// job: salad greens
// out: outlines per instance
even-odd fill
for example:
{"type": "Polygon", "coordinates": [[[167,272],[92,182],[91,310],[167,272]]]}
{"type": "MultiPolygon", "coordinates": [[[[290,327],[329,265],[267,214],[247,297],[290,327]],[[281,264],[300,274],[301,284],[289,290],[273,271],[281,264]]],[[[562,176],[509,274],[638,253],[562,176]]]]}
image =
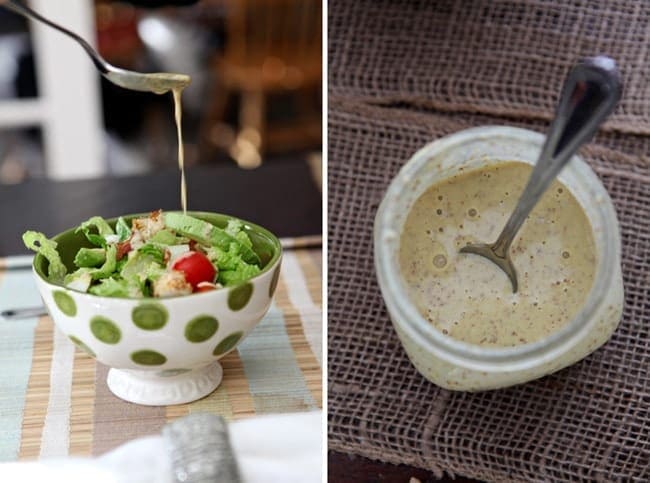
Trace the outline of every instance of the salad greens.
{"type": "Polygon", "coordinates": [[[69,274],[57,250],[57,243],[41,233],[29,231],[22,236],[25,245],[48,259],[48,279],[53,283],[61,284],[72,289],[101,296],[131,298],[175,296],[238,284],[260,273],[260,259],[252,248],[252,243],[239,220],[230,220],[226,228],[222,229],[202,220],[180,213],[164,213],[159,209],[145,218],[134,218],[130,225],[120,216],[114,230],[102,217],[96,216],[80,224],[76,231],[83,234],[93,247],[79,249],[73,262],[76,269],[69,274]]]}
{"type": "Polygon", "coordinates": [[[23,234],[23,240],[27,248],[31,249],[40,253],[48,260],[49,264],[48,274],[50,279],[53,283],[61,283],[67,272],[67,269],[62,262],[56,249],[58,244],[54,241],[49,239],[41,233],[33,231],[28,231],[23,234]]]}
{"type": "Polygon", "coordinates": [[[206,246],[212,246],[220,248],[228,251],[233,243],[237,248],[237,252],[246,263],[259,264],[260,260],[256,253],[252,249],[252,244],[246,233],[242,231],[242,225],[241,221],[235,220],[230,220],[225,230],[220,229],[207,222],[183,214],[170,212],[164,214],[164,218],[166,226],[187,237],[193,239],[206,246]]]}

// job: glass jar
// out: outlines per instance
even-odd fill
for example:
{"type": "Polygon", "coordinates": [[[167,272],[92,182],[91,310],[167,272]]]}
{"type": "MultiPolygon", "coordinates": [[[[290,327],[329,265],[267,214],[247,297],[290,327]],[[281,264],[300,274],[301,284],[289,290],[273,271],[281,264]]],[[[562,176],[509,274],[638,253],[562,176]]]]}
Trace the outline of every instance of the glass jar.
{"type": "Polygon", "coordinates": [[[376,215],[374,230],[374,252],[377,275],[384,300],[395,329],[410,359],[420,373],[439,386],[454,390],[478,391],[510,386],[538,378],[566,367],[585,357],[607,341],[620,321],[623,304],[623,287],[620,263],[620,238],[617,217],[609,195],[591,168],[578,156],[574,156],[558,177],[580,204],[591,223],[597,255],[594,283],[582,308],[573,319],[560,329],[537,341],[510,347],[484,347],[459,341],[444,334],[425,319],[410,300],[399,266],[400,236],[407,216],[415,201],[432,185],[458,174],[462,168],[465,172],[505,161],[519,161],[535,165],[545,138],[541,134],[528,130],[502,126],[487,126],[464,130],[440,139],[419,150],[400,171],[390,185],[376,215]]]}

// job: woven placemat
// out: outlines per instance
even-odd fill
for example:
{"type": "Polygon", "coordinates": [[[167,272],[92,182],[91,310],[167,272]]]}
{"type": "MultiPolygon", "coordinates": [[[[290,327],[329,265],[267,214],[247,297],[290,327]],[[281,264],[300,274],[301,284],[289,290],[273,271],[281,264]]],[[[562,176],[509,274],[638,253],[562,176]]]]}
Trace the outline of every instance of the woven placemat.
{"type": "MultiPolygon", "coordinates": [[[[120,400],[111,393],[106,384],[108,368],[75,347],[55,326],[49,316],[18,320],[0,320],[0,424],[0,461],[52,457],[99,455],[135,438],[159,433],[164,425],[188,414],[203,412],[219,414],[228,421],[262,414],[307,411],[322,407],[321,379],[322,335],[321,248],[296,248],[315,244],[318,239],[282,239],[283,246],[295,248],[284,251],[281,274],[272,306],[263,319],[238,347],[221,360],[225,376],[217,390],[204,398],[191,403],[164,407],[141,406],[120,400]]],[[[24,256],[0,259],[0,309],[35,306],[41,302],[31,270],[25,268],[24,256]]]]}
{"type": "Polygon", "coordinates": [[[526,1],[373,1],[345,2],[334,0],[329,5],[329,132],[328,403],[330,448],[393,463],[405,463],[429,469],[439,476],[444,472],[493,481],[650,481],[650,216],[650,77],[649,72],[650,6],[647,2],[530,0],[526,1]],[[608,344],[572,367],[536,381],[504,390],[479,393],[460,393],[443,390],[424,379],[411,365],[392,328],[375,279],[372,252],[372,226],[375,212],[391,179],[416,150],[438,137],[473,126],[503,124],[545,131],[566,72],[575,59],[604,52],[620,61],[626,92],[619,108],[595,140],[580,151],[612,195],[621,225],[625,303],[623,321],[608,344]]]}

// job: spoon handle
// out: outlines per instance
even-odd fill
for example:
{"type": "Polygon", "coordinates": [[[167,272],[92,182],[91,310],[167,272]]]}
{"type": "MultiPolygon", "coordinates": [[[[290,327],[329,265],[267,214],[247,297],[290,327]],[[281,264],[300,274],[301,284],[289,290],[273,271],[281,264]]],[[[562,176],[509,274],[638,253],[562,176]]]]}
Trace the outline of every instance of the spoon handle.
{"type": "Polygon", "coordinates": [[[591,139],[600,125],[614,109],[622,94],[622,81],[616,65],[613,59],[603,56],[583,59],[571,69],[564,84],[554,120],[551,125],[540,155],[516,207],[494,245],[494,252],[501,257],[505,257],[516,234],[530,212],[555,178],[581,145],[591,139]]]}
{"type": "Polygon", "coordinates": [[[91,58],[96,67],[102,74],[106,74],[109,70],[107,65],[104,59],[100,57],[90,44],[84,39],[75,33],[56,23],[46,18],[17,0],[6,0],[0,1],[0,5],[4,6],[8,9],[25,17],[33,19],[41,22],[69,36],[78,42],[85,50],[91,58]]]}

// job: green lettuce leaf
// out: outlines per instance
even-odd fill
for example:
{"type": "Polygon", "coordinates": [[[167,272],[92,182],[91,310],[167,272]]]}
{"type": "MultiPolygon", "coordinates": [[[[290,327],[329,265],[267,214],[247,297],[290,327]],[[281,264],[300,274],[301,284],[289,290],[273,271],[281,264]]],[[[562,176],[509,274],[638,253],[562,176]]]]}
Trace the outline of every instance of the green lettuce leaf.
{"type": "Polygon", "coordinates": [[[236,270],[225,270],[219,272],[217,281],[224,286],[229,286],[238,284],[247,280],[259,274],[260,270],[256,265],[250,265],[242,261],[236,270]]]}
{"type": "Polygon", "coordinates": [[[142,253],[150,256],[153,260],[162,265],[165,265],[164,258],[165,252],[163,248],[154,244],[149,243],[139,247],[138,251],[142,253]]]}
{"type": "Polygon", "coordinates": [[[66,275],[63,282],[65,286],[71,289],[76,290],[83,292],[87,292],[92,282],[92,274],[91,276],[92,269],[84,267],[70,274],[66,275]]]}
{"type": "Polygon", "coordinates": [[[92,270],[91,275],[94,280],[102,279],[110,277],[115,271],[117,262],[116,259],[116,245],[113,244],[108,246],[106,250],[106,259],[103,265],[96,269],[92,270]]]}
{"type": "Polygon", "coordinates": [[[106,260],[106,250],[99,248],[80,248],[76,255],[74,260],[74,264],[78,267],[96,267],[102,265],[106,260]]]}
{"type": "Polygon", "coordinates": [[[138,251],[136,252],[131,252],[127,262],[124,265],[121,271],[121,276],[125,279],[139,282],[143,282],[146,280],[155,280],[161,276],[165,271],[165,268],[162,266],[149,254],[138,251]]]}
{"type": "Polygon", "coordinates": [[[188,238],[174,234],[171,230],[166,229],[162,229],[154,234],[149,240],[149,242],[170,246],[183,244],[187,244],[190,240],[188,238]]]}
{"type": "Polygon", "coordinates": [[[89,292],[95,295],[108,297],[131,298],[140,298],[144,296],[138,285],[130,282],[124,279],[117,279],[110,277],[102,280],[97,284],[90,287],[89,292]]]}
{"type": "Polygon", "coordinates": [[[249,237],[243,229],[243,222],[240,220],[234,219],[229,220],[225,230],[229,235],[233,237],[243,245],[249,248],[252,248],[252,242],[249,237]]]}
{"type": "Polygon", "coordinates": [[[251,278],[261,272],[260,268],[256,265],[245,262],[240,255],[238,248],[235,244],[231,244],[228,251],[224,251],[217,247],[212,247],[208,249],[207,256],[217,268],[218,272],[217,282],[225,286],[235,285],[251,278]]]}
{"type": "Polygon", "coordinates": [[[176,237],[174,233],[168,230],[164,229],[155,233],[149,240],[151,242],[166,245],[172,245],[176,244],[176,237]]]}
{"type": "Polygon", "coordinates": [[[54,283],[62,283],[64,278],[67,273],[67,268],[63,263],[57,250],[57,243],[47,238],[44,234],[33,231],[26,231],[22,237],[23,241],[28,248],[40,254],[47,259],[49,263],[48,270],[48,278],[54,283]]]}
{"type": "Polygon", "coordinates": [[[234,237],[242,230],[243,226],[243,224],[241,220],[235,219],[230,219],[227,224],[225,231],[227,233],[231,236],[234,237]]]}
{"type": "Polygon", "coordinates": [[[116,226],[116,232],[119,238],[118,241],[123,242],[131,237],[131,229],[123,218],[124,217],[119,217],[116,226]]]}
{"type": "Polygon", "coordinates": [[[84,222],[76,229],[75,233],[82,232],[93,245],[105,248],[106,246],[105,235],[115,235],[113,230],[103,218],[98,216],[94,216],[84,222]],[[97,232],[96,234],[91,232],[91,228],[95,228],[97,232]]]}
{"type": "MultiPolygon", "coordinates": [[[[259,265],[260,261],[259,257],[248,244],[243,243],[226,231],[207,222],[184,214],[173,212],[168,212],[164,214],[165,225],[169,228],[203,245],[216,247],[226,251],[230,250],[231,245],[235,245],[237,252],[241,254],[241,258],[246,262],[252,264],[259,265]]],[[[242,228],[234,224],[229,223],[231,233],[242,228]]],[[[232,220],[240,223],[238,220],[232,220]]]]}

